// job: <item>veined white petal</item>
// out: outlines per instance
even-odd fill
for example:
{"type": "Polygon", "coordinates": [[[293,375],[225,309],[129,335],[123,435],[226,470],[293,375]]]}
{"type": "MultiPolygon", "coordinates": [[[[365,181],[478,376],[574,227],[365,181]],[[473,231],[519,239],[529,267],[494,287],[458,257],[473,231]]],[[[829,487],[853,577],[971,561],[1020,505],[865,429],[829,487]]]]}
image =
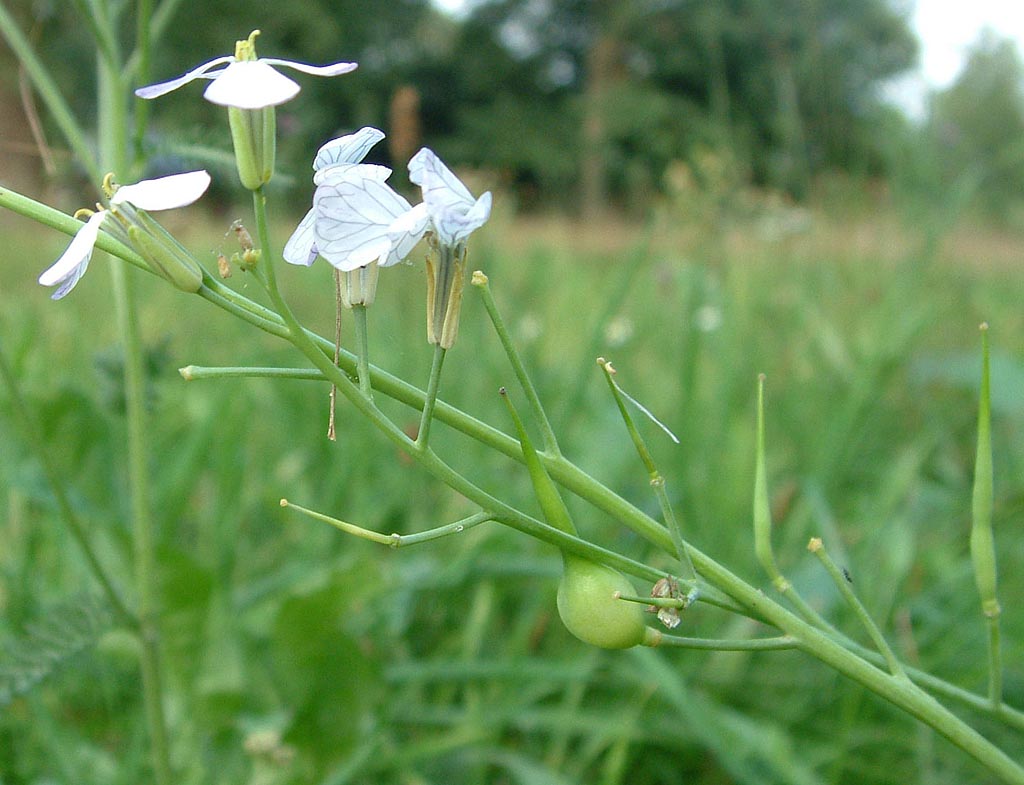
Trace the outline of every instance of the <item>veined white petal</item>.
{"type": "MultiPolygon", "coordinates": [[[[216,74],[208,74],[209,70],[216,66],[234,61],[234,56],[222,56],[207,62],[197,67],[180,77],[168,81],[147,86],[137,89],[134,94],[140,98],[147,99],[156,98],[172,91],[196,79],[216,77],[216,74]]],[[[218,74],[223,73],[221,70],[218,74]]]]}
{"type": "Polygon", "coordinates": [[[466,239],[469,234],[488,220],[491,207],[491,196],[489,192],[476,201],[465,186],[431,150],[423,147],[409,163],[410,180],[422,188],[423,197],[439,239],[442,243],[451,245],[466,239]]]}
{"type": "Polygon", "coordinates": [[[119,187],[110,200],[112,205],[127,202],[143,210],[156,211],[172,209],[193,203],[201,197],[210,185],[211,178],[207,171],[199,170],[159,178],[144,180],[134,184],[119,187]]]}
{"type": "Polygon", "coordinates": [[[424,201],[447,205],[464,204],[467,208],[474,202],[474,198],[467,188],[429,148],[422,148],[408,163],[410,180],[423,189],[424,201]]]}
{"type": "Polygon", "coordinates": [[[56,262],[39,276],[38,283],[47,286],[63,284],[51,297],[56,300],[62,298],[71,291],[86,271],[103,221],[108,211],[97,211],[89,219],[77,232],[66,250],[56,262]]]}
{"type": "Polygon", "coordinates": [[[308,266],[312,265],[318,255],[314,227],[316,216],[315,208],[311,208],[302,220],[285,245],[282,255],[286,262],[297,265],[308,266]]]}
{"type": "Polygon", "coordinates": [[[389,264],[392,245],[389,230],[396,217],[411,210],[409,203],[380,179],[373,176],[368,164],[350,167],[347,178],[334,180],[318,187],[314,198],[316,243],[321,255],[337,268],[344,271],[352,270],[378,260],[389,264]],[[364,174],[369,168],[370,174],[364,174]]]}
{"type": "Polygon", "coordinates": [[[415,246],[423,236],[429,225],[429,215],[425,204],[421,203],[412,208],[396,218],[388,227],[388,236],[391,242],[391,247],[387,259],[381,262],[381,266],[391,266],[407,258],[415,246]]]}
{"type": "Polygon", "coordinates": [[[265,60],[232,62],[204,91],[204,97],[214,103],[226,106],[253,110],[281,104],[293,98],[300,90],[299,84],[275,70],[265,60]]]}
{"type": "Polygon", "coordinates": [[[485,192],[461,218],[461,228],[453,233],[452,243],[464,240],[474,231],[482,226],[489,219],[492,202],[491,192],[485,192]]]}
{"type": "Polygon", "coordinates": [[[283,59],[261,58],[258,62],[274,65],[284,66],[309,74],[327,77],[345,74],[355,70],[359,64],[352,62],[341,62],[323,66],[315,66],[283,59]]]}
{"type": "Polygon", "coordinates": [[[356,164],[361,162],[372,147],[386,137],[382,131],[372,127],[365,127],[353,133],[334,139],[321,146],[316,155],[313,164],[314,170],[318,171],[330,166],[340,164],[356,164]]]}
{"type": "Polygon", "coordinates": [[[370,179],[378,180],[382,182],[387,180],[393,172],[390,168],[375,164],[348,164],[342,163],[326,167],[314,173],[314,183],[318,185],[336,183],[347,181],[370,179]]]}

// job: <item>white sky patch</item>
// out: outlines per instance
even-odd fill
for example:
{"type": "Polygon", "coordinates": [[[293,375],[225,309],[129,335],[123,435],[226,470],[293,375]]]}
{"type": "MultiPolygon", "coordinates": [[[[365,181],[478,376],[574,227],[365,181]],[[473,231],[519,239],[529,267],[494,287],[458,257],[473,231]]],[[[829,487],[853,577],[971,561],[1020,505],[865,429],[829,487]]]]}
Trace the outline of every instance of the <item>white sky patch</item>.
{"type": "Polygon", "coordinates": [[[970,0],[966,2],[952,2],[948,0],[917,0],[913,20],[914,27],[921,42],[921,70],[927,84],[939,88],[947,87],[955,80],[965,62],[967,53],[984,28],[991,28],[998,36],[1014,39],[1024,51],[1024,6],[1017,0],[970,0]]]}
{"type": "Polygon", "coordinates": [[[890,83],[884,91],[888,99],[901,108],[912,118],[919,121],[925,119],[929,92],[949,87],[956,79],[964,66],[969,51],[986,27],[1000,37],[1014,40],[1024,58],[1024,7],[1019,0],[916,0],[911,18],[912,27],[920,42],[920,63],[916,69],[890,83]]]}
{"type": "Polygon", "coordinates": [[[465,17],[470,12],[470,0],[432,0],[433,5],[449,15],[459,19],[465,17]]]}

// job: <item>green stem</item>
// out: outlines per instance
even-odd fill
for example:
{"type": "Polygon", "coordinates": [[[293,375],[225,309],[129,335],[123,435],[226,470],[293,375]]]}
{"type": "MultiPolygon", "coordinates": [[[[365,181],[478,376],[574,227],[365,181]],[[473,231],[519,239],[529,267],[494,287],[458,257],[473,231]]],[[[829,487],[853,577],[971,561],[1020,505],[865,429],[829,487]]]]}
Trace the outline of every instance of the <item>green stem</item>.
{"type": "MultiPolygon", "coordinates": [[[[134,79],[136,84],[145,85],[150,82],[153,17],[153,0],[137,0],[136,25],[136,51],[138,55],[137,65],[125,71],[134,79]]],[[[136,98],[134,102],[134,131],[133,146],[136,166],[141,166],[145,159],[145,138],[147,127],[150,101],[136,98]]]]}
{"type": "MultiPolygon", "coordinates": [[[[183,0],[163,0],[155,10],[148,25],[148,35],[149,41],[155,40],[159,41],[165,31],[170,24],[182,1],[183,0]]],[[[140,49],[140,45],[146,38],[140,38],[135,49],[128,58],[123,69],[126,74],[135,76],[138,85],[147,84],[143,79],[144,70],[142,66],[143,55],[140,49]]],[[[140,0],[149,4],[152,0],[140,0]]],[[[140,8],[140,16],[142,12],[140,8]]]]}
{"type": "Polygon", "coordinates": [[[146,716],[149,730],[154,780],[158,785],[169,785],[173,780],[170,764],[168,738],[163,710],[163,693],[159,646],[159,633],[157,621],[155,560],[147,465],[144,376],[142,355],[130,282],[125,268],[117,263],[111,265],[113,292],[125,355],[125,383],[128,450],[128,468],[132,515],[132,537],[136,592],[140,625],[142,681],[146,716]]]}
{"type": "Polygon", "coordinates": [[[673,647],[704,650],[731,651],[767,651],[788,650],[797,648],[798,644],[796,640],[788,636],[754,639],[708,639],[676,636],[661,634],[657,647],[673,647]]]}
{"type": "MultiPolygon", "coordinates": [[[[132,518],[132,544],[141,646],[140,655],[145,713],[150,739],[150,755],[155,785],[169,785],[173,780],[165,715],[159,640],[156,563],[148,462],[144,361],[131,282],[123,264],[110,264],[115,311],[123,342],[129,489],[132,518]]],[[[110,60],[100,62],[98,72],[98,121],[101,144],[101,162],[116,171],[125,167],[127,160],[127,103],[125,86],[115,50],[110,60]]],[[[108,27],[109,40],[116,45],[115,21],[106,2],[97,17],[108,27]]]]}
{"type": "MultiPolygon", "coordinates": [[[[992,743],[949,711],[907,678],[884,673],[820,630],[810,625],[697,549],[686,546],[698,571],[712,584],[736,600],[756,617],[764,618],[796,642],[798,648],[820,660],[921,720],[1008,782],[1024,785],[1024,770],[992,743]]],[[[556,544],[565,551],[578,552],[577,538],[530,518],[479,488],[429,450],[420,448],[358,392],[357,388],[323,353],[300,325],[274,285],[272,274],[268,274],[268,291],[289,332],[291,342],[331,379],[356,408],[387,436],[405,449],[437,478],[491,514],[495,520],[549,542],[560,540],[566,545],[556,544]]],[[[272,270],[273,264],[269,257],[265,205],[261,188],[255,201],[260,238],[267,270],[272,270]]],[[[598,483],[591,498],[596,503],[614,493],[598,483]]],[[[642,517],[661,531],[661,537],[672,538],[658,524],[637,509],[628,518],[642,517]]],[[[553,466],[557,466],[564,460],[548,456],[553,466]]]]}
{"type": "Polygon", "coordinates": [[[82,553],[89,568],[120,621],[133,630],[138,630],[138,620],[129,609],[91,544],[88,534],[70,502],[63,479],[55,464],[37,424],[22,396],[17,380],[0,342],[0,374],[7,388],[13,411],[15,424],[22,429],[24,443],[36,454],[52,490],[61,517],[82,553]]]}
{"type": "Polygon", "coordinates": [[[280,506],[294,509],[310,517],[325,522],[346,533],[380,544],[395,548],[418,544],[461,533],[482,523],[493,520],[490,514],[485,512],[477,513],[459,521],[432,529],[407,535],[394,534],[386,535],[346,522],[296,504],[285,499],[281,499],[280,506]]]}
{"type": "Polygon", "coordinates": [[[368,399],[372,400],[372,392],[368,353],[368,342],[367,309],[365,305],[355,304],[352,308],[358,350],[357,355],[359,389],[368,399]]]}
{"type": "Polygon", "coordinates": [[[435,344],[434,351],[428,384],[419,427],[415,443],[417,449],[426,450],[429,442],[430,431],[436,405],[441,372],[446,351],[440,344],[435,344]]]}
{"type": "Polygon", "coordinates": [[[490,289],[488,277],[480,271],[474,271],[471,281],[480,293],[486,310],[519,383],[524,392],[541,432],[544,450],[555,456],[562,455],[556,436],[533,383],[516,349],[490,289]]]}
{"type": "Polygon", "coordinates": [[[227,378],[263,378],[288,379],[310,381],[325,381],[325,377],[320,371],[313,369],[266,367],[207,367],[191,365],[179,369],[179,374],[187,381],[227,378]]]}
{"type": "Polygon", "coordinates": [[[824,566],[846,602],[856,614],[860,622],[864,626],[879,652],[884,657],[891,674],[902,678],[907,678],[903,668],[901,664],[867,610],[853,591],[849,580],[841,571],[828,554],[823,542],[818,538],[813,538],[808,547],[824,566]]]}
{"type": "Polygon", "coordinates": [[[626,405],[623,392],[613,377],[615,372],[610,362],[601,357],[597,361],[603,372],[622,419],[638,454],[648,473],[650,484],[659,503],[667,529],[671,536],[676,557],[688,578],[696,579],[696,572],[687,552],[680,525],[668,497],[664,479],[657,467],[651,454],[626,405]]]}
{"type": "MultiPolygon", "coordinates": [[[[629,502],[591,477],[565,458],[540,455],[553,480],[620,521],[659,547],[671,547],[663,527],[629,502]]],[[[290,334],[279,315],[225,287],[215,279],[207,277],[199,295],[239,318],[277,337],[288,338],[290,334]]],[[[442,401],[437,401],[436,418],[488,447],[517,461],[524,461],[517,441],[489,425],[442,401]]],[[[984,698],[921,670],[907,667],[907,674],[916,682],[936,693],[984,715],[997,716],[1020,730],[1024,730],[1024,713],[1004,704],[997,713],[984,698]]],[[[374,388],[386,396],[417,410],[423,407],[425,397],[423,391],[383,370],[371,367],[374,388]]],[[[881,656],[835,633],[821,616],[807,606],[808,616],[803,620],[841,641],[843,646],[868,660],[882,662],[881,656]]],[[[307,333],[310,342],[325,356],[333,349],[328,339],[307,333]]],[[[340,360],[341,371],[351,373],[355,372],[355,357],[343,351],[340,360]]],[[[731,608],[730,602],[722,596],[700,598],[722,607],[731,608]]],[[[604,561],[642,579],[646,576],[622,563],[604,561]]],[[[330,375],[320,370],[320,379],[331,379],[330,375]]],[[[591,551],[588,558],[605,561],[591,551]]],[[[691,547],[690,554],[700,554],[691,547]]],[[[296,374],[312,373],[297,370],[296,374]]],[[[798,608],[801,617],[806,613],[798,608]]],[[[709,586],[708,591],[718,592],[709,586]]]]}
{"type": "Polygon", "coordinates": [[[5,3],[0,0],[0,32],[4,37],[27,73],[33,85],[60,129],[78,161],[87,171],[91,180],[98,184],[102,178],[103,174],[92,149],[86,141],[86,137],[49,72],[39,59],[6,7],[5,3]]]}

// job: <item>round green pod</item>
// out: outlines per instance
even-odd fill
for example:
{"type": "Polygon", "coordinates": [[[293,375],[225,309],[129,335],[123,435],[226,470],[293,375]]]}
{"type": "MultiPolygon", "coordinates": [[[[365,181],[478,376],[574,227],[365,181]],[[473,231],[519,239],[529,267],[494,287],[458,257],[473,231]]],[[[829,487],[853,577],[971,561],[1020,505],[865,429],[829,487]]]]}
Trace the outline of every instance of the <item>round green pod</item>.
{"type": "Polygon", "coordinates": [[[634,588],[626,577],[610,567],[573,556],[565,556],[564,561],[564,573],[558,588],[557,605],[560,617],[568,630],[583,642],[603,648],[622,649],[638,645],[645,639],[644,607],[637,603],[617,599],[617,594],[634,595],[634,588]]]}

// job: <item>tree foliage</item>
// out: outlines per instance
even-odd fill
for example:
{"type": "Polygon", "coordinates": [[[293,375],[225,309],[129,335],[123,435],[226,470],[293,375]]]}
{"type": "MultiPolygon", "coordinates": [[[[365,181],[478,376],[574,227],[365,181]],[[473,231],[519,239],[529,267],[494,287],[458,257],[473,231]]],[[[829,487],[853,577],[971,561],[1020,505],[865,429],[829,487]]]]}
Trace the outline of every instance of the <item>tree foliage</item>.
{"type": "Polygon", "coordinates": [[[1015,43],[986,31],[976,42],[958,79],[949,88],[935,95],[932,105],[931,129],[947,183],[968,181],[977,194],[981,207],[1003,219],[1020,206],[1024,194],[1024,68],[1015,43]]]}
{"type": "MultiPolygon", "coordinates": [[[[342,80],[306,80],[301,97],[283,112],[283,164],[299,165],[316,145],[338,131],[369,123],[387,127],[395,89],[409,85],[418,92],[423,140],[455,163],[493,169],[527,201],[642,203],[661,186],[667,166],[711,147],[736,160],[747,178],[800,194],[815,173],[836,168],[879,173],[885,166],[880,116],[886,112],[879,86],[914,63],[917,45],[903,13],[886,0],[713,0],[697,3],[678,0],[492,0],[478,3],[464,20],[448,18],[426,0],[393,0],[387,3],[316,0],[286,4],[257,0],[219,0],[215,3],[183,4],[161,40],[152,69],[153,78],[166,78],[196,63],[229,52],[233,41],[261,27],[260,53],[318,63],[344,59],[359,60],[360,70],[342,80]]],[[[88,78],[92,68],[75,4],[28,4],[21,4],[43,41],[61,40],[65,80],[88,78]]],[[[205,131],[218,109],[182,97],[171,112],[154,113],[154,153],[199,154],[208,142],[205,131]]],[[[388,151],[375,151],[387,163],[388,151]]]]}

